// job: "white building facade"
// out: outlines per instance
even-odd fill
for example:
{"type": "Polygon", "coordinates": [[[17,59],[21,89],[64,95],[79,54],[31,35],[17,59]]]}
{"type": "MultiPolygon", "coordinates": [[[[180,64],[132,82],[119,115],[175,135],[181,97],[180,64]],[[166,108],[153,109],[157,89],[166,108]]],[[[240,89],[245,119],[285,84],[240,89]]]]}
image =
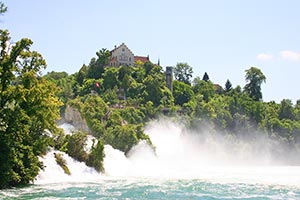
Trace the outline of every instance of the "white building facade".
{"type": "Polygon", "coordinates": [[[135,56],[129,48],[123,43],[120,46],[116,47],[111,51],[110,50],[111,55],[110,57],[109,66],[117,67],[122,66],[132,66],[137,62],[139,61],[143,63],[148,62],[150,62],[149,57],[148,55],[147,57],[141,56],[135,56]]]}
{"type": "Polygon", "coordinates": [[[130,66],[134,65],[134,55],[128,47],[123,43],[118,47],[116,47],[111,51],[111,55],[109,65],[112,66],[116,67],[121,66],[130,66]]]}

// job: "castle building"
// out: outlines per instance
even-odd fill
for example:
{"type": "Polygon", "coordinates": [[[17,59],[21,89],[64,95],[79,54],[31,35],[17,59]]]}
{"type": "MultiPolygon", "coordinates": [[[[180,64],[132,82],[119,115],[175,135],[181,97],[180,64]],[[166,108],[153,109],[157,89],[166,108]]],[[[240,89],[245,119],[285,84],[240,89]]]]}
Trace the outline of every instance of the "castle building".
{"type": "Polygon", "coordinates": [[[142,56],[135,56],[131,50],[123,43],[121,45],[117,47],[117,46],[112,50],[110,52],[111,54],[109,62],[109,66],[119,67],[120,66],[132,66],[137,62],[139,61],[143,63],[150,61],[149,58],[149,56],[146,57],[142,56]]]}

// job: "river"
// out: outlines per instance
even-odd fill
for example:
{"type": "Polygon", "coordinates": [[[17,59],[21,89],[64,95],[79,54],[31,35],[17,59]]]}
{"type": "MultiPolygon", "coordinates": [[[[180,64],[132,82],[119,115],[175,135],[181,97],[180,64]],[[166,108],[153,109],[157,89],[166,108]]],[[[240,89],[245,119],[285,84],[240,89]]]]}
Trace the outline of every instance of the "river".
{"type": "Polygon", "coordinates": [[[51,149],[42,159],[46,168],[39,175],[34,183],[29,186],[4,190],[0,190],[0,199],[122,199],[126,200],[141,199],[246,199],[278,199],[300,199],[300,166],[292,166],[276,161],[276,157],[272,156],[272,145],[264,138],[256,139],[253,143],[238,142],[213,134],[204,135],[190,134],[183,126],[166,121],[157,121],[145,127],[147,132],[156,148],[155,152],[143,141],[133,148],[126,157],[123,152],[113,149],[110,145],[105,145],[105,157],[104,161],[105,173],[101,174],[81,163],[74,160],[67,155],[62,153],[71,172],[71,176],[66,175],[56,163],[53,154],[58,152],[51,149]]]}

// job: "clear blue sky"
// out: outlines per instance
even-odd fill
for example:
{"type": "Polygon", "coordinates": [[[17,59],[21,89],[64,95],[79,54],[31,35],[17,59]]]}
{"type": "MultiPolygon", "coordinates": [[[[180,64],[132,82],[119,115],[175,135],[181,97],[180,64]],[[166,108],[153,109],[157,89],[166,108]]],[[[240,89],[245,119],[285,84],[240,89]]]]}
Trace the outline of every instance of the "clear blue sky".
{"type": "Polygon", "coordinates": [[[212,81],[223,86],[228,78],[234,87],[238,85],[243,87],[245,83],[244,76],[246,70],[253,66],[260,68],[267,78],[267,82],[262,86],[265,101],[274,100],[278,102],[284,98],[295,100],[300,99],[300,65],[300,0],[294,0],[205,0],[151,0],[147,1],[129,0],[91,0],[87,1],[61,0],[28,0],[24,1],[10,0],[3,1],[8,7],[8,12],[1,17],[0,28],[9,29],[14,42],[26,36],[34,41],[33,49],[39,51],[47,61],[48,66],[47,71],[65,71],[69,73],[77,72],[83,63],[88,64],[91,58],[95,56],[95,52],[103,48],[111,49],[123,42],[137,55],[149,55],[152,62],[157,62],[159,57],[162,66],[175,66],[177,62],[187,62],[194,70],[193,77],[200,76],[207,72],[212,81]]]}

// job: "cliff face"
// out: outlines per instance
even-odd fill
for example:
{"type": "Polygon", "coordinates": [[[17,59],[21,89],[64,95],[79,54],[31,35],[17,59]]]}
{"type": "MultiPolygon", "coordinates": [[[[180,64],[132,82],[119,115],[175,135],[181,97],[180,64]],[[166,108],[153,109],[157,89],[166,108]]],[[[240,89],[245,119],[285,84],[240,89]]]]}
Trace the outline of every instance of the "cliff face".
{"type": "Polygon", "coordinates": [[[81,113],[76,109],[69,106],[67,106],[65,112],[64,116],[64,120],[68,123],[72,124],[76,129],[86,132],[91,133],[91,131],[87,125],[87,124],[84,118],[81,117],[81,113]]]}

